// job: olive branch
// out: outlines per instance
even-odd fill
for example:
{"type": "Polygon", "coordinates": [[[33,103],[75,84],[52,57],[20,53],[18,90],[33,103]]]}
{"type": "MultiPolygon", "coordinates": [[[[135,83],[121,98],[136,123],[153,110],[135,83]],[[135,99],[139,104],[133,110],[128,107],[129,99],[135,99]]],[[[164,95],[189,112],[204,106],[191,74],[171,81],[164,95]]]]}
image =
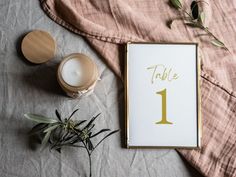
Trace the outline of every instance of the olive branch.
{"type": "Polygon", "coordinates": [[[171,20],[167,22],[168,27],[171,29],[171,27],[174,21],[177,20],[183,19],[184,20],[184,24],[188,26],[201,29],[201,30],[205,31],[206,35],[210,36],[212,38],[210,42],[214,45],[218,47],[222,48],[228,51],[230,51],[229,50],[222,41],[218,38],[210,31],[208,27],[206,27],[204,23],[206,17],[204,11],[201,9],[200,8],[198,4],[201,3],[206,3],[207,5],[207,2],[199,0],[200,1],[192,1],[192,3],[190,5],[190,10],[189,12],[184,9],[182,4],[181,1],[182,0],[170,0],[170,4],[181,13],[181,17],[176,19],[171,20]]]}
{"type": "Polygon", "coordinates": [[[26,118],[38,123],[33,127],[29,133],[31,135],[37,134],[42,137],[41,142],[41,150],[45,148],[46,145],[50,145],[50,150],[52,149],[57,150],[60,154],[62,147],[68,146],[80,148],[84,148],[88,154],[89,162],[89,177],[92,177],[92,161],[91,156],[95,149],[107,138],[120,130],[111,131],[110,129],[101,129],[94,134],[93,129],[95,125],[94,121],[98,118],[100,114],[98,114],[90,119],[89,121],[83,120],[78,121],[76,120],[72,120],[73,115],[79,110],[77,108],[68,118],[62,119],[60,114],[56,109],[55,113],[58,120],[34,114],[23,114],[26,118]],[[106,132],[110,132],[107,134],[94,145],[93,139],[99,135],[106,132]]]}

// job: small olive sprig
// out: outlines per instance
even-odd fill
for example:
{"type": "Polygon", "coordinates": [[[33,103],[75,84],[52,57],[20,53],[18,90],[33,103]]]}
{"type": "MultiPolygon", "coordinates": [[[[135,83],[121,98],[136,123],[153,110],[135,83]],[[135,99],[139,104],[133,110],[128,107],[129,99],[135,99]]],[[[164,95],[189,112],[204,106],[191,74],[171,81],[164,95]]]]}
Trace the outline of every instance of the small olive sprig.
{"type": "Polygon", "coordinates": [[[185,25],[201,29],[206,32],[206,34],[210,36],[212,39],[210,42],[214,45],[218,47],[222,48],[228,51],[230,51],[229,50],[222,41],[213,34],[209,29],[209,28],[204,25],[205,19],[206,17],[204,11],[200,9],[199,5],[197,4],[202,3],[207,3],[204,1],[200,1],[202,0],[196,1],[192,1],[192,3],[190,5],[190,12],[186,11],[183,7],[181,0],[170,0],[170,4],[181,13],[181,18],[176,19],[168,21],[168,26],[171,30],[171,26],[175,20],[184,19],[185,25]]]}

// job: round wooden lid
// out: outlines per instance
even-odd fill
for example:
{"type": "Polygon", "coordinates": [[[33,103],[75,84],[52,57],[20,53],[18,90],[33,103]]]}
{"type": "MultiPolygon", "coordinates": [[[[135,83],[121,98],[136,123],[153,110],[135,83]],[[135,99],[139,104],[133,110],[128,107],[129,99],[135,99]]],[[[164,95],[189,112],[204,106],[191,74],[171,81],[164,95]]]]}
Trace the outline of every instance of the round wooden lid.
{"type": "Polygon", "coordinates": [[[21,48],[23,54],[26,59],[33,63],[39,64],[42,63],[46,62],[54,57],[56,46],[55,42],[51,35],[47,32],[39,30],[34,30],[26,35],[23,39],[22,41],[21,48]]]}

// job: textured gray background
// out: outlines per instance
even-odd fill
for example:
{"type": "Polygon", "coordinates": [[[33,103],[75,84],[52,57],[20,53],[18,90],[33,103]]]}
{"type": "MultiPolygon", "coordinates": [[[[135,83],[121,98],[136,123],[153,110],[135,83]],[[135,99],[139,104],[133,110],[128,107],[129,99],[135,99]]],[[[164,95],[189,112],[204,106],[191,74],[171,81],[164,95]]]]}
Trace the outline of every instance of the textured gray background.
{"type": "Polygon", "coordinates": [[[63,150],[61,154],[53,151],[50,153],[48,149],[40,152],[37,146],[32,146],[31,140],[28,139],[27,132],[33,125],[33,123],[23,118],[23,114],[28,112],[47,115],[53,117],[55,108],[58,108],[62,115],[67,116],[70,112],[76,108],[81,108],[75,118],[80,119],[87,119],[101,111],[102,115],[97,121],[97,128],[102,128],[121,129],[120,133],[116,134],[108,139],[94,152],[93,161],[93,176],[98,177],[187,177],[201,176],[185,162],[184,162],[174,150],[129,150],[122,148],[124,127],[124,111],[123,88],[122,84],[107,67],[102,60],[87,43],[84,39],[66,30],[49,19],[42,11],[37,0],[0,0],[0,120],[0,177],[63,177],[71,177],[86,176],[88,168],[87,154],[84,150],[69,148],[63,150]],[[62,57],[73,52],[81,52],[88,55],[97,63],[101,75],[101,79],[98,83],[93,94],[86,98],[80,100],[67,98],[59,87],[56,80],[56,69],[62,57]],[[55,58],[51,61],[45,64],[39,65],[33,65],[29,63],[23,58],[19,49],[22,38],[25,34],[34,29],[41,29],[50,32],[57,42],[57,50],[55,58]]]}

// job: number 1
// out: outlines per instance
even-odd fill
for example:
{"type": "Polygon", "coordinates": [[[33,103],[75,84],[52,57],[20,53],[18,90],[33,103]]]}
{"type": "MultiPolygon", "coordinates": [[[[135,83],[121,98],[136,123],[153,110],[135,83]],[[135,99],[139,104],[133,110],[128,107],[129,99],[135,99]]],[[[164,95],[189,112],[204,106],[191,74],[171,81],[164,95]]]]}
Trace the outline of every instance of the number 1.
{"type": "Polygon", "coordinates": [[[166,99],[166,89],[163,90],[155,93],[161,95],[162,99],[162,117],[161,121],[156,122],[156,124],[172,124],[172,122],[167,121],[167,114],[166,99]]]}

